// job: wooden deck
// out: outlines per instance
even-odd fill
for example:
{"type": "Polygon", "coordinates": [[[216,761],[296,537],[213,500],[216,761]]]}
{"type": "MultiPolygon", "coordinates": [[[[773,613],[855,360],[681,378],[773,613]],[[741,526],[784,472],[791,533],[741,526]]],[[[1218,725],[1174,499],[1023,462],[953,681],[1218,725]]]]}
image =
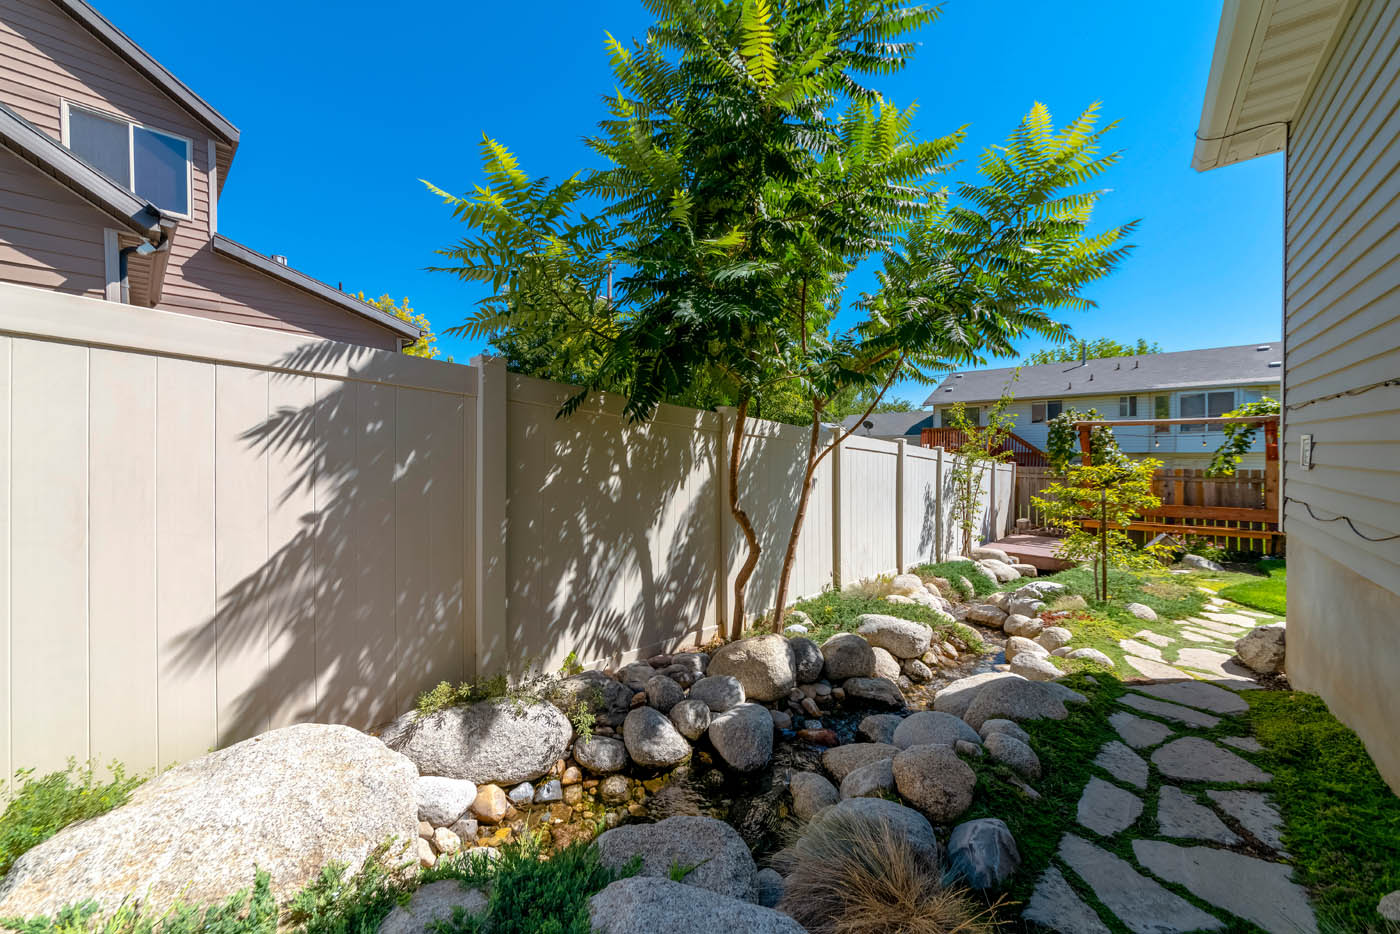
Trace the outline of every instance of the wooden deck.
{"type": "Polygon", "coordinates": [[[986,547],[992,547],[1004,551],[1019,563],[1029,564],[1044,572],[1054,572],[1068,569],[1074,566],[1073,562],[1055,556],[1055,552],[1061,540],[1057,536],[1026,534],[1014,534],[997,541],[989,543],[986,547]]]}

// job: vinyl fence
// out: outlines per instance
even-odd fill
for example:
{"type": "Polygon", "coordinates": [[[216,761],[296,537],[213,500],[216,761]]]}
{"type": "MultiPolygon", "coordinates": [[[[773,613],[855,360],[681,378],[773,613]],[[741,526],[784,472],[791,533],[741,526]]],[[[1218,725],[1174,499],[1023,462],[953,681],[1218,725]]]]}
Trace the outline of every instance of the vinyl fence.
{"type": "MultiPolygon", "coordinates": [[[[572,651],[586,664],[612,664],[712,638],[727,619],[744,542],[728,511],[727,455],[734,414],[665,407],[648,425],[627,424],[616,399],[594,398],[568,420],[555,417],[570,388],[506,373],[497,361],[454,365],[0,283],[0,620],[0,769],[59,767],[69,757],[121,760],[134,770],[166,765],[273,727],[306,720],[374,726],[410,707],[416,694],[437,682],[559,664],[572,651]]],[[[948,498],[953,458],[940,451],[853,436],[819,467],[793,574],[795,597],[946,556],[958,540],[948,498]]],[[[762,557],[748,593],[749,608],[761,612],[773,599],[807,442],[807,430],[753,420],[746,429],[738,495],[762,535],[762,557]]],[[[1013,468],[986,475],[978,537],[999,538],[1012,519],[1013,468]]]]}

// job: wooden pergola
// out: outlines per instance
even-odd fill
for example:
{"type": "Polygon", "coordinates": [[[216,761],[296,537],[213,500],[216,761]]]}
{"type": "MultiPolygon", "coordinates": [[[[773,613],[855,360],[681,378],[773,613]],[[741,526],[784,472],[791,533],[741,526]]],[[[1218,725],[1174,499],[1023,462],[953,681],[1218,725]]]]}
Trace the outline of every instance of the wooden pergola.
{"type": "MultiPolygon", "coordinates": [[[[1193,425],[1250,424],[1263,426],[1265,435],[1264,503],[1262,508],[1223,506],[1192,506],[1168,504],[1146,513],[1128,526],[1128,530],[1156,534],[1215,536],[1264,540],[1272,552],[1276,540],[1282,535],[1278,528],[1279,452],[1278,441],[1279,415],[1200,418],[1102,420],[1076,421],[1083,465],[1090,466],[1092,429],[1098,427],[1161,425],[1193,425]]],[[[1160,494],[1161,474],[1154,481],[1154,492],[1160,494]]]]}

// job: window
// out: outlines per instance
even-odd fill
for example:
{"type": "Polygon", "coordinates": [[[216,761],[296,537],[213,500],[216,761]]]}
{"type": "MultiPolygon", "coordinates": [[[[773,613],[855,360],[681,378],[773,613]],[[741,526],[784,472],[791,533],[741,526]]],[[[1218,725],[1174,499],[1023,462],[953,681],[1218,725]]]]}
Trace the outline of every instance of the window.
{"type": "Polygon", "coordinates": [[[138,196],[173,214],[188,216],[190,211],[191,140],[130,122],[122,118],[94,111],[65,101],[63,107],[63,129],[65,146],[100,171],[138,196]]]}
{"type": "MultiPolygon", "coordinates": [[[[1183,394],[1180,397],[1181,418],[1219,417],[1235,408],[1235,394],[1233,390],[1183,394]]],[[[1220,430],[1221,424],[1209,425],[1182,425],[1180,429],[1184,432],[1192,431],[1220,430]]]]}
{"type": "MultiPolygon", "coordinates": [[[[973,426],[980,426],[980,407],[972,406],[968,406],[964,408],[964,416],[967,422],[973,426]]],[[[951,409],[943,409],[941,413],[942,427],[947,428],[955,427],[951,419],[951,409]]]]}
{"type": "MultiPolygon", "coordinates": [[[[1153,399],[1154,412],[1153,417],[1159,419],[1167,419],[1171,418],[1171,413],[1170,396],[1166,395],[1155,395],[1153,399]]],[[[1159,425],[1154,426],[1154,433],[1169,433],[1171,429],[1171,425],[1159,425]]]]}
{"type": "Polygon", "coordinates": [[[1056,400],[1042,403],[1032,403],[1032,423],[1042,423],[1056,417],[1062,413],[1063,406],[1061,401],[1056,400]]]}
{"type": "Polygon", "coordinates": [[[1137,418],[1137,397],[1135,396],[1119,396],[1119,418],[1137,418]]]}

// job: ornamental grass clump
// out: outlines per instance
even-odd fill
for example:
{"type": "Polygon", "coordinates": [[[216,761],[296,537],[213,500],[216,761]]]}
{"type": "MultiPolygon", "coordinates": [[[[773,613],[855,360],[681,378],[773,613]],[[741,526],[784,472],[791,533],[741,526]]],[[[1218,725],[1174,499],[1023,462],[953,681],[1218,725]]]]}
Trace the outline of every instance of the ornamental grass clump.
{"type": "Polygon", "coordinates": [[[999,927],[992,908],[982,904],[962,889],[944,885],[937,860],[913,847],[908,840],[885,823],[857,815],[835,814],[809,826],[802,839],[791,873],[786,877],[784,896],[779,908],[813,934],[985,934],[999,927]]]}

